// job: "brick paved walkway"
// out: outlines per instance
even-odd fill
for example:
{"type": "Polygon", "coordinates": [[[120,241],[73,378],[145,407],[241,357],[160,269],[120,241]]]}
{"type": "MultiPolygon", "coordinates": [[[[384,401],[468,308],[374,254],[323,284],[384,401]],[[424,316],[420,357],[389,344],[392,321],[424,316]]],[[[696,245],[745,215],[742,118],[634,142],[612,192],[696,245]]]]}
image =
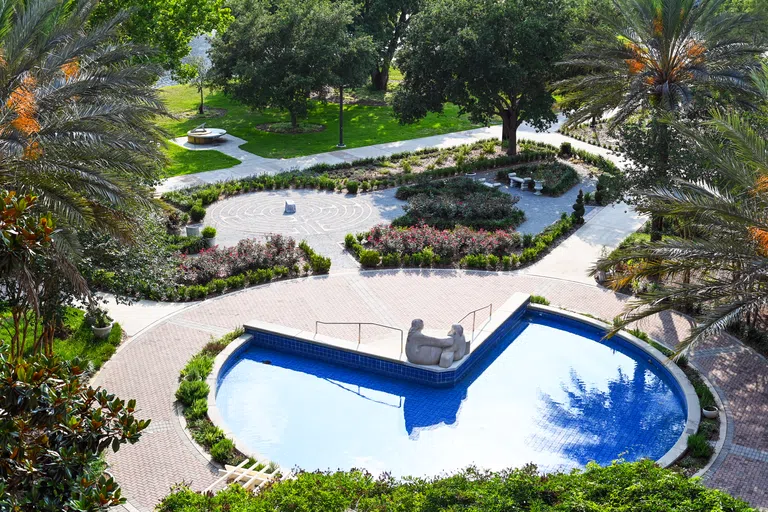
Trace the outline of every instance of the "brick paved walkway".
{"type": "MultiPolygon", "coordinates": [[[[192,354],[211,338],[255,319],[311,330],[316,319],[368,321],[407,326],[416,314],[429,325],[447,325],[469,310],[490,303],[499,304],[515,291],[544,295],[555,305],[609,320],[619,314],[627,298],[592,285],[529,274],[469,272],[437,270],[433,271],[380,271],[342,274],[274,283],[213,299],[181,311],[130,340],[102,369],[96,383],[124,398],[137,398],[140,417],[153,418],[151,428],[136,445],[126,447],[108,457],[112,470],[130,501],[130,510],[151,510],[175,483],[184,481],[201,490],[213,481],[215,468],[193,447],[182,430],[173,404],[178,373],[192,354]],[[451,302],[447,297],[461,297],[451,302]]],[[[768,412],[768,362],[728,337],[706,343],[692,359],[719,389],[733,424],[724,450],[705,479],[708,484],[727,490],[759,506],[768,507],[768,430],[764,422],[768,412]]],[[[685,335],[690,325],[685,317],[668,313],[644,321],[639,327],[670,347],[685,335]]],[[[354,333],[329,330],[330,335],[351,339],[354,333]]]]}

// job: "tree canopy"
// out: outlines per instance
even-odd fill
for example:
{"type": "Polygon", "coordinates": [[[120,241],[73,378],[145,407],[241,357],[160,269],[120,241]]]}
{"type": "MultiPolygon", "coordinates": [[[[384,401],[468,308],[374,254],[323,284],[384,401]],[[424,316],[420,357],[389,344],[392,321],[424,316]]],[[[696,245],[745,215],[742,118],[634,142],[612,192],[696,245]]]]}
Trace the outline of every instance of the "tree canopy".
{"type": "Polygon", "coordinates": [[[386,90],[388,86],[390,68],[396,53],[401,46],[411,18],[420,8],[425,0],[365,0],[360,3],[360,11],[355,26],[372,37],[377,53],[377,60],[370,70],[372,85],[376,90],[386,90]]]}
{"type": "Polygon", "coordinates": [[[91,23],[97,25],[113,17],[122,10],[129,10],[130,16],[122,26],[120,32],[123,38],[137,44],[146,45],[154,50],[153,59],[167,69],[176,70],[189,52],[189,44],[195,36],[222,30],[228,25],[232,18],[229,9],[225,4],[225,0],[101,0],[96,7],[90,19],[91,23]]]}
{"type": "Polygon", "coordinates": [[[222,87],[227,94],[253,108],[277,107],[288,111],[293,125],[297,125],[298,119],[307,116],[310,93],[322,91],[326,86],[337,85],[348,78],[345,66],[353,67],[345,59],[360,56],[366,44],[358,37],[349,34],[357,8],[349,1],[333,2],[329,0],[232,0],[232,10],[235,20],[228,29],[212,41],[213,81],[222,87]]]}
{"type": "Polygon", "coordinates": [[[511,0],[503,2],[492,0],[437,0],[427,4],[411,21],[408,36],[398,58],[398,64],[404,75],[404,80],[394,97],[394,113],[403,122],[414,122],[430,112],[442,112],[444,105],[449,102],[456,104],[475,122],[490,123],[496,115],[502,118],[504,125],[504,137],[510,140],[508,151],[513,155],[516,151],[516,131],[520,124],[527,122],[542,130],[557,119],[552,109],[554,100],[546,84],[553,75],[555,63],[559,61],[567,47],[568,10],[563,0],[511,0]]]}

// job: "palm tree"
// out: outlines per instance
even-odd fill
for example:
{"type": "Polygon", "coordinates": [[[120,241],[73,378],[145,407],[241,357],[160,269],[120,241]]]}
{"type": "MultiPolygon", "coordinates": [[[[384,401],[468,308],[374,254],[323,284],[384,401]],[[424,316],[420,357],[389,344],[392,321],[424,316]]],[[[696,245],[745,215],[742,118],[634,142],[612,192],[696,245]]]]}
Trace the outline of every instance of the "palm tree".
{"type": "Polygon", "coordinates": [[[126,236],[132,232],[129,210],[137,204],[149,204],[145,188],[156,180],[162,157],[160,145],[164,138],[152,122],[166,111],[153,87],[159,70],[147,62],[148,50],[115,41],[115,31],[126,17],[123,13],[103,25],[91,27],[87,19],[96,2],[91,0],[0,0],[0,187],[39,197],[38,208],[52,213],[60,227],[70,229],[99,229],[126,236]]]}
{"type": "Polygon", "coordinates": [[[629,305],[617,329],[637,320],[665,310],[679,309],[688,304],[697,304],[701,309],[696,325],[680,347],[681,352],[703,338],[719,333],[736,322],[754,323],[768,302],[768,143],[764,137],[734,114],[726,115],[714,112],[711,120],[705,123],[706,135],[677,126],[699,149],[704,160],[712,162],[715,176],[710,180],[695,183],[676,181],[670,186],[643,192],[649,200],[638,209],[643,213],[664,216],[685,221],[689,231],[697,235],[692,238],[671,238],[619,250],[598,262],[592,272],[614,271],[610,283],[620,289],[635,280],[660,276],[663,282],[658,289],[642,294],[629,305]]]}
{"type": "MultiPolygon", "coordinates": [[[[657,122],[664,117],[677,117],[692,107],[695,100],[736,101],[748,103],[755,91],[748,74],[756,64],[756,57],[765,51],[767,47],[747,39],[750,26],[755,26],[757,20],[746,14],[720,12],[725,0],[613,0],[614,8],[603,15],[600,23],[595,24],[583,46],[562,63],[570,68],[576,75],[557,84],[567,99],[565,106],[573,109],[567,124],[575,125],[610,112],[609,128],[613,130],[638,112],[649,116],[656,132],[659,172],[666,177],[669,169],[670,141],[667,124],[657,122]]],[[[652,219],[652,240],[660,240],[663,218],[657,216],[652,219]]]]}

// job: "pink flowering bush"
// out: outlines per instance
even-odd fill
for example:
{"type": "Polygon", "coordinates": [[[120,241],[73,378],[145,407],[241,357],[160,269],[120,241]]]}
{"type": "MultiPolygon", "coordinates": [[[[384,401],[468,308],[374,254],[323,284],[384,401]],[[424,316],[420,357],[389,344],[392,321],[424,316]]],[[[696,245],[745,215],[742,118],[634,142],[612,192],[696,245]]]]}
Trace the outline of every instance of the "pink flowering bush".
{"type": "Polygon", "coordinates": [[[430,248],[445,261],[459,259],[467,255],[476,254],[492,254],[500,256],[507,255],[522,247],[522,243],[520,234],[511,230],[499,230],[495,231],[475,230],[462,226],[458,226],[452,230],[444,230],[433,228],[424,224],[416,226],[403,228],[380,225],[373,227],[368,236],[368,248],[375,250],[383,255],[390,254],[411,255],[430,248]]]}
{"type": "Polygon", "coordinates": [[[201,251],[197,256],[182,256],[179,282],[183,284],[200,284],[207,283],[214,279],[221,279],[241,274],[249,270],[264,269],[279,266],[291,269],[299,263],[302,253],[293,239],[279,235],[270,235],[264,243],[251,239],[241,240],[235,247],[225,248],[215,247],[201,251]]]}

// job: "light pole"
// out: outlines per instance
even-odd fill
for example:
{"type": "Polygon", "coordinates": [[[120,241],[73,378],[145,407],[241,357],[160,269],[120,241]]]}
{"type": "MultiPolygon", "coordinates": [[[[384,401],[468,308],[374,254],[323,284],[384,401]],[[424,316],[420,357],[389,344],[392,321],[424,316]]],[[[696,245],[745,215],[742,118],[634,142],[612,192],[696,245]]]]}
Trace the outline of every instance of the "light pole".
{"type": "Polygon", "coordinates": [[[337,146],[339,148],[344,148],[346,147],[344,143],[343,134],[344,111],[343,107],[344,93],[344,86],[340,84],[339,89],[339,142],[337,146]]]}

